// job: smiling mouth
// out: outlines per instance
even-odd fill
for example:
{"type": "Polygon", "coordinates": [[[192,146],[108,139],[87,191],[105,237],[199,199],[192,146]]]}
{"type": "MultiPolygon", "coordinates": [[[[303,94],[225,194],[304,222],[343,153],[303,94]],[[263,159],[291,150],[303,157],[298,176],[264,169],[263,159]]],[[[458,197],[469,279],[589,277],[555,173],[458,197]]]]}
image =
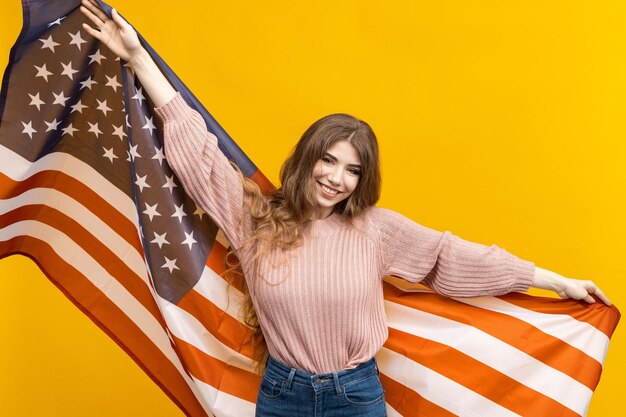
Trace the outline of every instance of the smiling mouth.
{"type": "Polygon", "coordinates": [[[323,184],[318,182],[318,183],[323,191],[325,193],[331,196],[335,196],[340,193],[338,192],[340,191],[331,188],[323,184]]]}

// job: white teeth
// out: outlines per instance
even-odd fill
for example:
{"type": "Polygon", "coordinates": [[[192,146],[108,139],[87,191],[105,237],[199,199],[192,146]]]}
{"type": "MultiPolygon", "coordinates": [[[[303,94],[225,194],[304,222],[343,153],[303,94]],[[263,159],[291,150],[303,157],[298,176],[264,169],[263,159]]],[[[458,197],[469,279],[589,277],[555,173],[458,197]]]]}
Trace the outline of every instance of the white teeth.
{"type": "Polygon", "coordinates": [[[334,190],[333,190],[329,188],[324,185],[322,185],[322,189],[326,192],[334,195],[338,193],[338,191],[334,190]]]}

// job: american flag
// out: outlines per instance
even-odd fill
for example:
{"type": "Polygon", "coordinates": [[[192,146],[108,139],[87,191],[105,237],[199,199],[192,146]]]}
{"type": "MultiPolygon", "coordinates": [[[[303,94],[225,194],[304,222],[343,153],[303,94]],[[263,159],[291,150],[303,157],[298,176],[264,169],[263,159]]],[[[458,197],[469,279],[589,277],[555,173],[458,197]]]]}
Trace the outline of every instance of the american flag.
{"type": "MultiPolygon", "coordinates": [[[[0,97],[0,257],[21,253],[30,256],[75,305],[121,346],[188,416],[252,416],[260,381],[247,340],[251,333],[240,317],[241,281],[230,288],[221,275],[227,244],[211,219],[187,196],[167,163],[159,124],[150,101],[129,67],[81,29],[84,19],[77,0],[47,0],[36,2],[23,1],[24,28],[12,50],[0,97]]],[[[394,277],[387,277],[384,291],[391,335],[377,357],[386,394],[388,416],[584,416],[599,379],[610,338],[620,317],[617,308],[517,294],[469,299],[448,299],[394,277]]],[[[208,129],[218,137],[221,150],[268,193],[274,188],[150,46],[140,38],[171,83],[204,118],[208,129]]],[[[109,15],[111,7],[99,3],[109,15]]]]}

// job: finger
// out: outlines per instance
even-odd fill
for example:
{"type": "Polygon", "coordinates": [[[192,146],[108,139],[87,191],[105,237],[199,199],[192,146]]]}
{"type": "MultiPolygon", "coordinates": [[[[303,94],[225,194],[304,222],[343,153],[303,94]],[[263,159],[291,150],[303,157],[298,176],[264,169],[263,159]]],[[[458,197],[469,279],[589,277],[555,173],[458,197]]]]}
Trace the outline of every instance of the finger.
{"type": "Polygon", "coordinates": [[[102,33],[99,31],[92,28],[92,27],[85,23],[83,23],[82,26],[85,31],[92,36],[97,39],[101,41],[102,41],[102,33]]]}
{"type": "Polygon", "coordinates": [[[102,28],[105,24],[102,20],[95,15],[91,10],[81,5],[80,9],[94,25],[98,28],[102,28]]]}
{"type": "Polygon", "coordinates": [[[591,304],[595,303],[595,299],[589,294],[588,294],[582,299],[585,301],[590,304],[591,304]]]}
{"type": "Polygon", "coordinates": [[[114,22],[119,26],[125,28],[123,27],[129,28],[131,27],[129,23],[124,20],[119,14],[116,9],[112,9],[112,17],[114,22]]]}
{"type": "Polygon", "coordinates": [[[612,303],[608,297],[597,287],[595,285],[587,291],[591,294],[592,294],[598,298],[605,304],[608,306],[612,306],[612,303]]]}
{"type": "Polygon", "coordinates": [[[82,4],[91,11],[94,15],[98,17],[101,21],[106,22],[110,19],[109,18],[106,14],[100,7],[96,1],[86,0],[82,0],[82,4]]]}

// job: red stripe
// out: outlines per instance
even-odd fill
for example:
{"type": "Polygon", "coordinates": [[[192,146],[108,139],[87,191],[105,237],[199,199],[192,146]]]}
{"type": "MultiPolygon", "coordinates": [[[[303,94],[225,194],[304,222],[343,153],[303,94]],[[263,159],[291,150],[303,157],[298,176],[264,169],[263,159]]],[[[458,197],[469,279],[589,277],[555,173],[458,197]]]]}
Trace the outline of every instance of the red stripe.
{"type": "Polygon", "coordinates": [[[24,220],[34,220],[48,225],[53,228],[61,231],[79,246],[83,248],[98,264],[110,274],[135,298],[145,307],[160,324],[164,330],[166,325],[146,283],[105,245],[73,219],[53,208],[41,205],[29,205],[15,209],[0,216],[0,229],[9,225],[24,220]]]}
{"type": "Polygon", "coordinates": [[[442,317],[477,328],[494,337],[524,352],[551,367],[564,373],[593,390],[597,385],[602,369],[601,364],[580,350],[557,338],[547,334],[524,321],[508,315],[464,304],[436,294],[424,293],[417,296],[409,296],[392,286],[385,283],[385,298],[390,301],[442,317]]]}
{"type": "Polygon", "coordinates": [[[120,346],[187,416],[202,417],[207,415],[181,375],[176,368],[149,338],[125,315],[123,311],[86,278],[56,254],[46,242],[26,236],[21,236],[0,243],[0,253],[2,257],[17,253],[28,256],[37,263],[46,276],[85,314],[120,346]]]}

